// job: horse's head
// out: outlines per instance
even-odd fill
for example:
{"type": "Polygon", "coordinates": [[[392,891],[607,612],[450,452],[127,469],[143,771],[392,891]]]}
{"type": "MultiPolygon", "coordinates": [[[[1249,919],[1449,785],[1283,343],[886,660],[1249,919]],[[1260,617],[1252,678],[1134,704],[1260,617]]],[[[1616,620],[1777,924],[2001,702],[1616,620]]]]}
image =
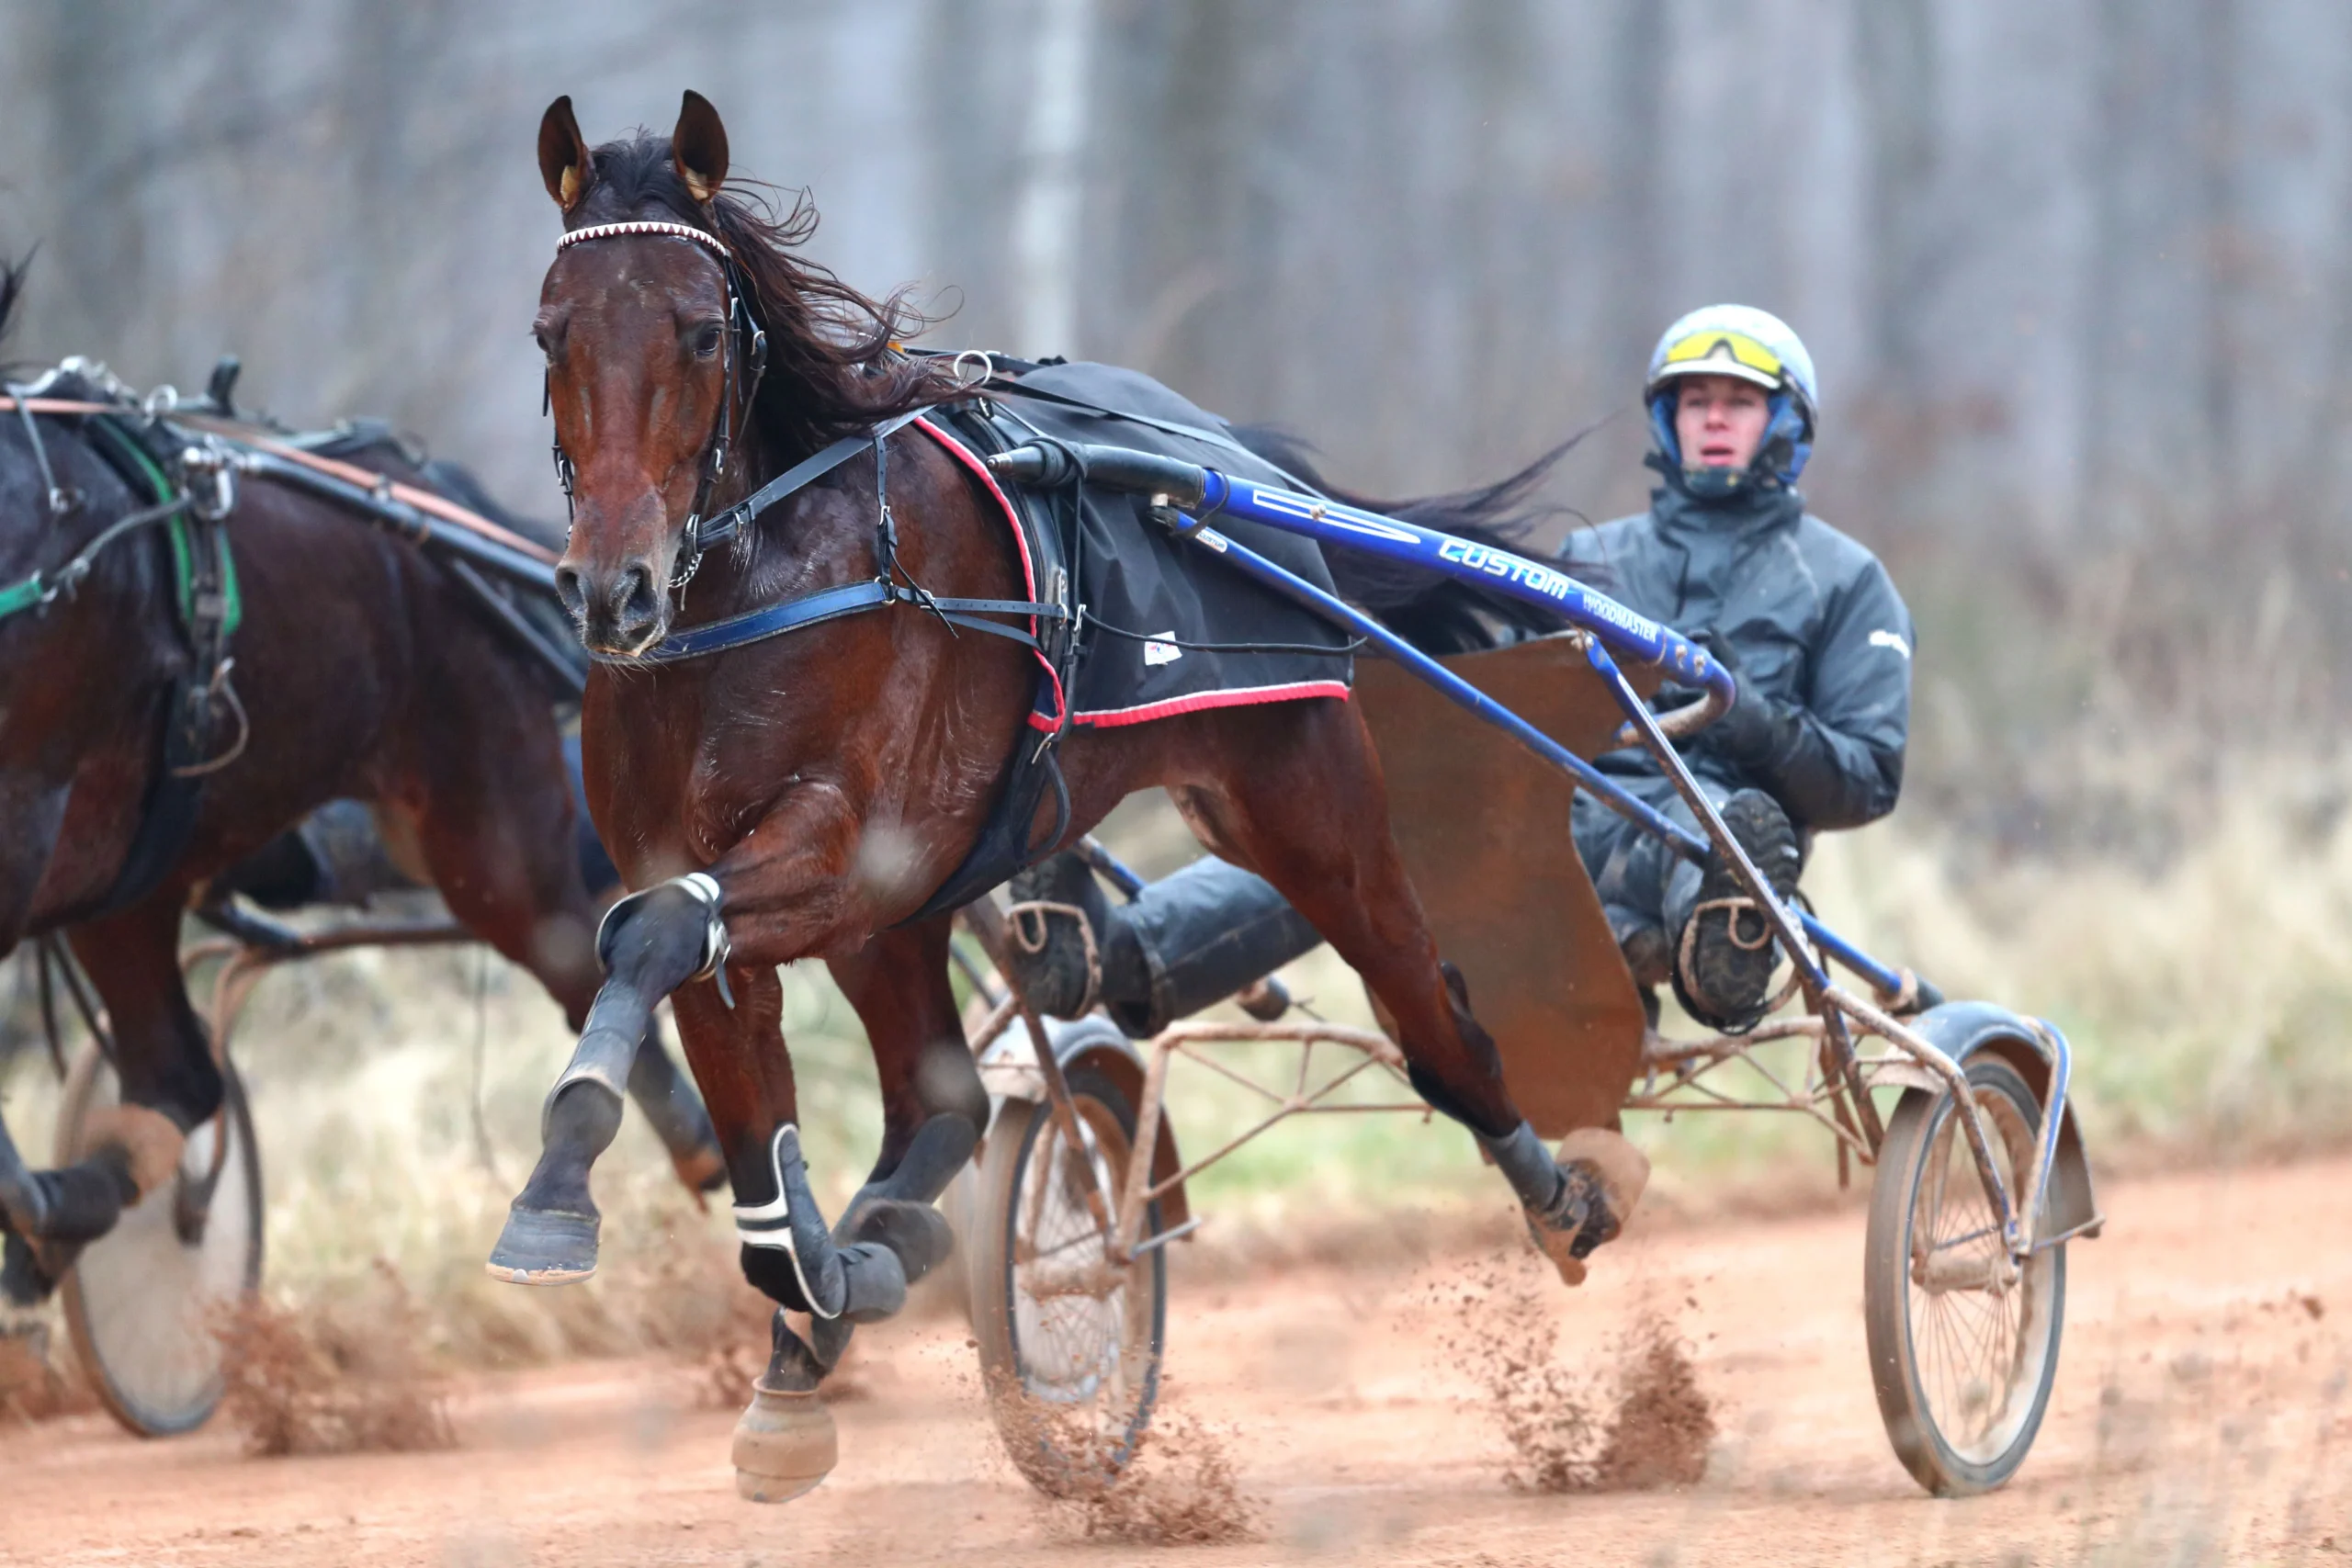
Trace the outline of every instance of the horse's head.
{"type": "Polygon", "coordinates": [[[622,655],[639,653],[666,635],[672,578],[681,565],[684,529],[698,504],[707,506],[748,388],[750,331],[737,332],[739,299],[712,209],[728,167],[727,134],[714,107],[688,91],[663,163],[605,170],[582,137],[568,96],[549,106],[539,130],[538,156],[547,188],[565,211],[568,236],[546,276],[534,333],[547,358],[548,396],[560,447],[572,464],[573,531],[557,573],[559,591],[590,649],[622,655]],[[614,231],[612,225],[662,224],[667,228],[614,231]]]}

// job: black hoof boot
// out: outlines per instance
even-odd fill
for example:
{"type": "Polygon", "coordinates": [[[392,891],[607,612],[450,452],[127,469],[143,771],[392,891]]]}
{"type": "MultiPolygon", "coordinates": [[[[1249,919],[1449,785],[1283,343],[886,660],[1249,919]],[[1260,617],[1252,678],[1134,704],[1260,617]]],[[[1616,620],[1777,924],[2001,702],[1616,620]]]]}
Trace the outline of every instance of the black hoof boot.
{"type": "Polygon", "coordinates": [[[953,1249],[954,1231],[944,1214],[929,1204],[885,1198],[871,1200],[857,1210],[852,1222],[837,1231],[837,1240],[849,1244],[869,1243],[885,1247],[899,1258],[908,1284],[917,1282],[947,1258],[953,1249]]]}
{"type": "Polygon", "coordinates": [[[1042,1014],[1066,1019],[1080,1019],[1100,1000],[1102,953],[1107,945],[1111,915],[1102,887],[1082,854],[1066,851],[1023,870],[1011,881],[1006,954],[1023,998],[1042,1014]]]}
{"type": "MultiPolygon", "coordinates": [[[[1675,993],[1687,1012],[1704,1026],[1723,1031],[1752,1026],[1766,1005],[1779,952],[1770,926],[1745,894],[1728,863],[1718,851],[1704,868],[1693,911],[1679,935],[1672,977],[1675,993]]],[[[1761,791],[1745,789],[1731,795],[1719,808],[1724,823],[1780,898],[1785,901],[1796,887],[1801,857],[1794,830],[1779,805],[1761,791]]]]}
{"type": "Polygon", "coordinates": [[[598,1214],[524,1208],[517,1200],[485,1268],[492,1277],[516,1284],[552,1285],[575,1282],[592,1276],[596,1266],[600,1221],[598,1214]]]}

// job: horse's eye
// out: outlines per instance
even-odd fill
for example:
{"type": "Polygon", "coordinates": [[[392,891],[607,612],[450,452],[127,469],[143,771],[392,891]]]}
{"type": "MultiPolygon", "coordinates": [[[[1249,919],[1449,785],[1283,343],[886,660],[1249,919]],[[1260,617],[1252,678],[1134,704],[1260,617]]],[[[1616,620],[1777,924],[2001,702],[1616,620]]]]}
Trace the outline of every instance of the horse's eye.
{"type": "Polygon", "coordinates": [[[716,323],[707,323],[695,330],[691,340],[692,352],[698,359],[708,359],[717,355],[720,349],[724,335],[722,327],[716,323]]]}
{"type": "Polygon", "coordinates": [[[533,335],[549,368],[559,367],[561,357],[562,341],[560,335],[543,330],[534,332],[533,335]]]}

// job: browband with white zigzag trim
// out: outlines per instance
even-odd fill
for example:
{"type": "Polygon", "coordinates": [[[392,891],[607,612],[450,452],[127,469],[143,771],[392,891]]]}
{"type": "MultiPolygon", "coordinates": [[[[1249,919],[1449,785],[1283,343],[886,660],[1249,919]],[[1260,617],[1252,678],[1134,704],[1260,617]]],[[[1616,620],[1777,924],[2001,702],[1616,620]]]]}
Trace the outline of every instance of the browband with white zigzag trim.
{"type": "Polygon", "coordinates": [[[709,231],[684,223],[655,220],[631,220],[594,225],[567,231],[559,240],[557,247],[559,254],[577,243],[596,239],[641,235],[663,235],[687,239],[712,250],[724,259],[732,260],[731,253],[724,241],[709,231]]]}

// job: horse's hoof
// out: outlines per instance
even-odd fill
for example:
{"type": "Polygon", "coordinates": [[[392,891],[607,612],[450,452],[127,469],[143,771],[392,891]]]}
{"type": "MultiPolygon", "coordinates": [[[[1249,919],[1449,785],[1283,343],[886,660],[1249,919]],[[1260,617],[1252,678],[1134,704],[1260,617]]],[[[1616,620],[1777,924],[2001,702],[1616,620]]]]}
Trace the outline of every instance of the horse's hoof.
{"type": "Polygon", "coordinates": [[[1610,1129],[1595,1127],[1572,1131],[1558,1145],[1555,1157],[1565,1170],[1583,1168],[1589,1179],[1599,1185],[1607,1211],[1606,1233],[1595,1235],[1584,1252],[1617,1235],[1644,1194],[1652,1167],[1646,1156],[1625,1136],[1610,1129]]]}
{"type": "Polygon", "coordinates": [[[835,1422],[814,1391],[786,1393],[754,1384],[752,1402],[736,1425],[731,1447],[739,1495],[755,1503],[777,1504],[791,1501],[813,1490],[839,1462],[835,1422]]]}
{"type": "Polygon", "coordinates": [[[599,1224],[597,1215],[528,1209],[514,1206],[486,1267],[489,1275],[503,1281],[530,1285],[554,1285],[579,1281],[593,1274],[596,1266],[599,1224]]]}
{"type": "Polygon", "coordinates": [[[151,1108],[129,1103],[94,1108],[89,1113],[83,1131],[83,1147],[91,1151],[110,1146],[121,1148],[128,1161],[129,1172],[140,1201],[177,1176],[187,1137],[170,1119],[151,1108]]]}
{"type": "Polygon", "coordinates": [[[1527,1218],[1529,1235],[1534,1245],[1555,1267],[1564,1284],[1572,1287],[1582,1285],[1587,1277],[1587,1266],[1572,1250],[1577,1233],[1551,1230],[1531,1213],[1527,1218]]]}
{"type": "Polygon", "coordinates": [[[1559,1145],[1555,1158],[1569,1185],[1562,1199],[1570,1218],[1528,1213],[1530,1236],[1569,1286],[1580,1285],[1587,1277],[1586,1258],[1600,1247],[1616,1238],[1645,1190],[1651,1165],[1645,1155],[1623,1135],[1606,1129],[1593,1128],[1573,1131],[1559,1145]]]}

